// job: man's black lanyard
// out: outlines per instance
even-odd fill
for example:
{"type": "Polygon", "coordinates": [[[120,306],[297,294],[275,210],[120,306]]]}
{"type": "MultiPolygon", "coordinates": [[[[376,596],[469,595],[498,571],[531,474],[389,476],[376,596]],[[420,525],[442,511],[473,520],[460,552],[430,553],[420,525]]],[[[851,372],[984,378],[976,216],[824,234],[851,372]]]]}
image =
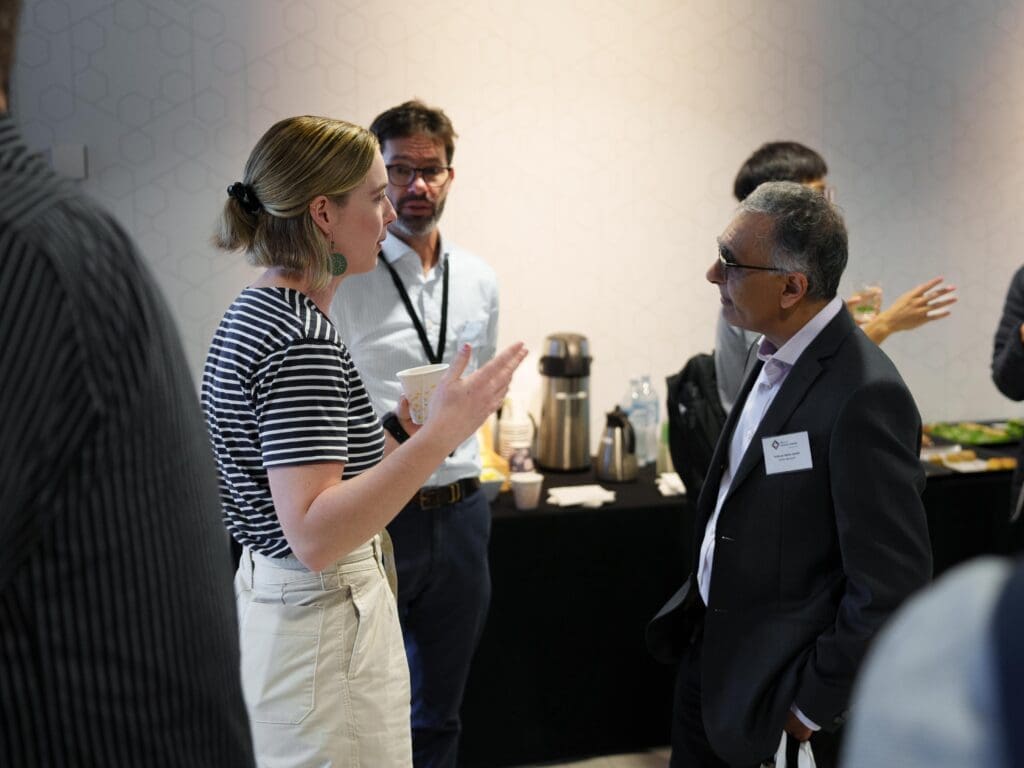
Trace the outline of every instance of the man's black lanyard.
{"type": "Polygon", "coordinates": [[[448,301],[449,279],[449,261],[446,253],[442,258],[442,269],[443,281],[440,331],[436,355],[430,344],[424,327],[414,308],[404,285],[396,270],[380,252],[379,257],[390,273],[392,279],[419,336],[423,348],[430,363],[436,364],[442,362],[446,344],[448,301]]]}

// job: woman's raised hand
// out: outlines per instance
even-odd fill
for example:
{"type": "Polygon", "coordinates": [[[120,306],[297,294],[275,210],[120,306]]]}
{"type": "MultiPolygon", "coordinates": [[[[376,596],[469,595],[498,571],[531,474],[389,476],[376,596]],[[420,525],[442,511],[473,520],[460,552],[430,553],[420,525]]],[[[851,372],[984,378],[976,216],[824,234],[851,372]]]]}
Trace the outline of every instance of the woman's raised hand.
{"type": "Polygon", "coordinates": [[[879,313],[877,317],[860,326],[863,330],[877,345],[894,332],[911,330],[949,315],[951,311],[950,305],[956,302],[957,298],[953,293],[955,286],[949,285],[942,285],[944,278],[940,276],[914,287],[897,298],[890,306],[879,313]]]}
{"type": "Polygon", "coordinates": [[[485,365],[464,378],[463,374],[470,360],[472,349],[467,343],[461,347],[431,398],[426,421],[422,431],[429,432],[432,438],[448,444],[451,451],[475,432],[488,416],[500,407],[508,391],[513,374],[527,354],[527,350],[520,341],[506,348],[485,365]]]}

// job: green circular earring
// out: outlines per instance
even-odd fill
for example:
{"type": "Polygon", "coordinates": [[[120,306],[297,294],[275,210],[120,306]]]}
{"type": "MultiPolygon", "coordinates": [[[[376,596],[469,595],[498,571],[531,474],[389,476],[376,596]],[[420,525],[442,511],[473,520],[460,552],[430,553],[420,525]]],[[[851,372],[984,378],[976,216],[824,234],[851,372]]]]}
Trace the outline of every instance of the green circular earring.
{"type": "Polygon", "coordinates": [[[330,270],[332,275],[337,276],[343,275],[346,272],[348,264],[346,257],[341,253],[333,250],[333,241],[332,243],[330,257],[330,270]]]}

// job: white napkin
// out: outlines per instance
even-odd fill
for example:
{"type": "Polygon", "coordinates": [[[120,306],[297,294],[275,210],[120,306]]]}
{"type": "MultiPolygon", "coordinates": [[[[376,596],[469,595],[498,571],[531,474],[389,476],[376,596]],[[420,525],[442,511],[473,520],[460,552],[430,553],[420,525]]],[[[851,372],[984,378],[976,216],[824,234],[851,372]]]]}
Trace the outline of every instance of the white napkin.
{"type": "Polygon", "coordinates": [[[678,473],[674,472],[664,472],[659,475],[656,482],[659,492],[664,496],[670,496],[685,494],[685,487],[678,473]]]}
{"type": "Polygon", "coordinates": [[[547,502],[552,505],[563,506],[581,505],[587,507],[596,508],[607,502],[614,502],[616,498],[615,492],[605,489],[598,484],[577,486],[549,488],[547,502]]]}

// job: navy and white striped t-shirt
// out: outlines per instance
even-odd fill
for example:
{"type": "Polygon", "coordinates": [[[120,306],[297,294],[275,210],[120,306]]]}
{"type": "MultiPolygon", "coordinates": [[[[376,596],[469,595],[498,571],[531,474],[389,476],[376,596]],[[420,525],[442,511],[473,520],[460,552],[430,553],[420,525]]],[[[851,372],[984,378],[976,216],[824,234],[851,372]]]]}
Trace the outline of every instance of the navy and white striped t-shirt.
{"type": "Polygon", "coordinates": [[[278,287],[246,288],[227,311],[214,336],[204,369],[202,401],[219,470],[221,495],[226,527],[238,542],[269,557],[282,557],[291,553],[273,505],[266,468],[322,462],[344,462],[343,478],[351,478],[380,462],[383,455],[384,437],[382,427],[362,382],[334,326],[305,294],[293,289],[278,287]]]}

